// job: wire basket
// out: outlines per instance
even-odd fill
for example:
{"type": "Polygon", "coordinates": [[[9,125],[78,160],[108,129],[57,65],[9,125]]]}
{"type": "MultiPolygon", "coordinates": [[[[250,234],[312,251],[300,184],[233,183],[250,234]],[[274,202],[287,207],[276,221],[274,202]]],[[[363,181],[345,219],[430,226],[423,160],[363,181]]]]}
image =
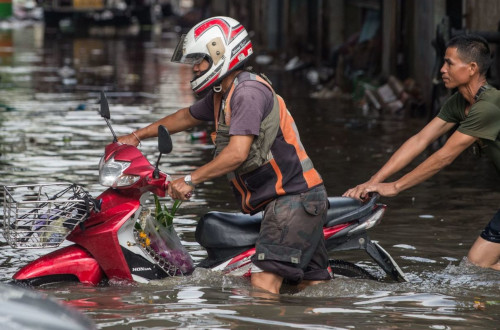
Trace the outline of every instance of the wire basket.
{"type": "Polygon", "coordinates": [[[87,219],[90,213],[90,195],[79,185],[68,183],[53,183],[49,184],[38,184],[3,186],[4,193],[3,208],[4,217],[3,222],[3,234],[8,244],[15,248],[33,248],[56,247],[60,245],[74,228],[83,221],[87,219]]]}

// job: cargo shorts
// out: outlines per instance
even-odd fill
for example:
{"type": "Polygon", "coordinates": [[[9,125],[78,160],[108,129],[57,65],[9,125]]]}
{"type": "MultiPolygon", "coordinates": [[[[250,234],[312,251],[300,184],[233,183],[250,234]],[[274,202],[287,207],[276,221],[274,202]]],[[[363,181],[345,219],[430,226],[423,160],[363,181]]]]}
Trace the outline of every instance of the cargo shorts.
{"type": "Polygon", "coordinates": [[[326,191],[323,185],[298,194],[280,196],[268,204],[265,208],[259,236],[256,246],[256,252],[251,261],[263,271],[271,272],[280,276],[291,283],[298,283],[303,280],[328,280],[332,278],[328,270],[328,257],[323,234],[323,225],[325,221],[328,202],[326,191]]]}
{"type": "Polygon", "coordinates": [[[497,212],[490,221],[484,229],[480,235],[482,238],[488,241],[495,243],[500,243],[500,210],[497,211],[497,212]]]}

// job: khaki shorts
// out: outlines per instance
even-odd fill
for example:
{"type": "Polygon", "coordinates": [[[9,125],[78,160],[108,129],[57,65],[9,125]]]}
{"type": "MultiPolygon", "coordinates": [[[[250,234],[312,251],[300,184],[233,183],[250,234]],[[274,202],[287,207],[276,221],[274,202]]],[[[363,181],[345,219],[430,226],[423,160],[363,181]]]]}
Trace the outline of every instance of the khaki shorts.
{"type": "Polygon", "coordinates": [[[323,184],[304,193],[281,196],[269,203],[265,208],[259,238],[256,244],[256,252],[251,261],[261,270],[274,273],[293,283],[297,283],[303,280],[326,280],[331,279],[328,269],[328,256],[325,245],[323,233],[323,225],[325,220],[328,203],[326,191],[323,184]]]}

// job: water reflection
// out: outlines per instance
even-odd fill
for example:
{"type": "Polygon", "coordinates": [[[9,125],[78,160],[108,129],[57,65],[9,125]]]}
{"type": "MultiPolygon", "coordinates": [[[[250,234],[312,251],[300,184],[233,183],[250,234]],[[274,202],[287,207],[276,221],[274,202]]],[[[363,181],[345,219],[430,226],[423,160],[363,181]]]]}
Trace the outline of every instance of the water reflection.
{"type": "MultiPolygon", "coordinates": [[[[273,299],[255,296],[247,279],[229,277],[199,269],[190,277],[170,278],[145,285],[130,285],[112,282],[109,287],[90,287],[72,284],[52,286],[41,289],[83,310],[102,328],[179,328],[188,327],[211,328],[267,328],[276,327],[328,329],[360,327],[425,327],[438,329],[467,326],[493,329],[499,320],[498,303],[500,275],[471,266],[463,259],[482,226],[489,219],[500,198],[496,173],[484,160],[478,162],[464,156],[435,178],[392,199],[386,199],[388,210],[382,223],[370,235],[383,245],[408,275],[410,282],[402,284],[381,283],[340,278],[295,294],[288,293],[273,299]]],[[[146,35],[112,33],[104,30],[84,37],[45,34],[41,25],[16,30],[0,31],[0,184],[13,184],[68,181],[81,183],[95,196],[104,189],[97,184],[97,166],[105,145],[112,140],[109,130],[96,111],[100,91],[105,90],[109,99],[113,126],[117,134],[125,134],[195,101],[188,83],[191,77],[190,68],[169,63],[169,57],[178,37],[168,31],[151,31],[146,35]]],[[[323,176],[330,195],[339,195],[349,187],[367,179],[409,135],[423,125],[422,121],[365,117],[347,100],[322,100],[308,98],[300,75],[287,75],[269,68],[263,68],[287,102],[301,132],[303,142],[316,166],[323,176]]],[[[235,210],[236,206],[225,179],[221,178],[200,186],[191,203],[184,203],[175,222],[182,240],[197,261],[206,254],[194,240],[194,227],[199,216],[210,209],[235,210]]],[[[212,158],[212,147],[204,141],[193,141],[187,133],[173,135],[174,152],[162,158],[161,168],[175,175],[183,175],[212,158]]],[[[7,282],[18,268],[44,254],[49,250],[14,250],[6,246],[2,237],[0,253],[0,279],[7,282]]],[[[379,271],[369,258],[356,251],[338,256],[364,265],[372,272],[379,271]]],[[[141,149],[151,162],[157,159],[157,141],[143,141],[141,149]]]]}

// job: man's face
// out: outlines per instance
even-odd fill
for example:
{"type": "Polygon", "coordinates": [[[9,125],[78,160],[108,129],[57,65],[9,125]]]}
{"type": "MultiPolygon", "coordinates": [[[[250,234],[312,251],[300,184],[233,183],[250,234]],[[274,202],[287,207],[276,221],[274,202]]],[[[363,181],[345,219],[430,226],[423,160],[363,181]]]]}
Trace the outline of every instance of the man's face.
{"type": "Polygon", "coordinates": [[[468,83],[472,75],[471,67],[470,63],[466,63],[461,60],[458,54],[456,47],[449,47],[446,51],[444,58],[444,63],[440,71],[442,75],[442,78],[446,88],[452,89],[468,83]]]}
{"type": "Polygon", "coordinates": [[[196,64],[193,65],[193,75],[196,77],[200,76],[202,72],[206,71],[209,67],[209,62],[205,59],[203,59],[200,63],[196,64]]]}

